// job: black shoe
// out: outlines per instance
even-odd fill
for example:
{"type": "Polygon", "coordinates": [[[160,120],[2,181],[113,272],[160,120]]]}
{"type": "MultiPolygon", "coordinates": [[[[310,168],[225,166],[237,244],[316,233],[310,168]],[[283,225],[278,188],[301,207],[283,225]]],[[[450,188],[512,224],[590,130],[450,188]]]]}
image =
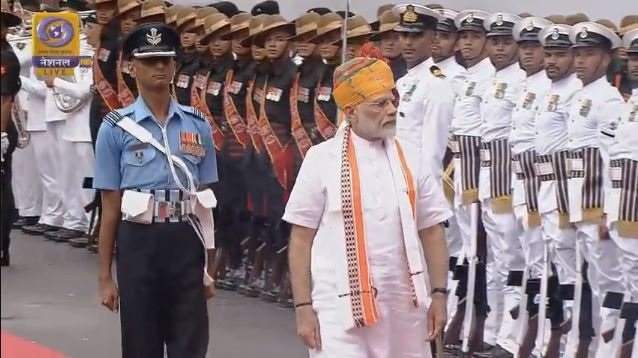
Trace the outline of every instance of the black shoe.
{"type": "Polygon", "coordinates": [[[71,239],[75,239],[84,237],[84,232],[80,231],[63,228],[63,229],[60,230],[52,234],[53,238],[54,241],[61,242],[67,242],[71,239]]]}
{"type": "Polygon", "coordinates": [[[87,237],[83,236],[84,237],[81,237],[70,239],[68,241],[71,246],[75,248],[84,248],[88,246],[89,240],[87,237]]]}
{"type": "Polygon", "coordinates": [[[491,357],[496,358],[513,358],[514,356],[513,354],[501,347],[502,346],[497,345],[490,351],[491,355],[491,357]]]}
{"type": "Polygon", "coordinates": [[[10,257],[8,253],[3,253],[1,258],[0,259],[0,266],[5,267],[11,266],[10,265],[10,257]]]}
{"type": "Polygon", "coordinates": [[[40,223],[30,226],[26,226],[22,227],[22,231],[28,234],[35,235],[44,235],[48,232],[56,231],[60,229],[60,228],[53,226],[41,223],[40,223]]]}
{"type": "Polygon", "coordinates": [[[28,226],[27,219],[24,217],[19,217],[14,223],[13,221],[12,227],[15,229],[19,229],[25,226],[28,226]]]}

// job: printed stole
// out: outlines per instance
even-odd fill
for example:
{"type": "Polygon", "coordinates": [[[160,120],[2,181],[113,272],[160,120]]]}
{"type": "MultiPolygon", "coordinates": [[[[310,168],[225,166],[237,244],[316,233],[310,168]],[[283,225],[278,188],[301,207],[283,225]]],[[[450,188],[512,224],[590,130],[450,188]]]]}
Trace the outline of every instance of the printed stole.
{"type": "MultiPolygon", "coordinates": [[[[254,91],[254,87],[256,79],[256,74],[249,83],[247,91],[246,100],[246,120],[247,130],[252,142],[252,146],[256,153],[261,153],[264,148],[264,143],[261,136],[259,127],[257,123],[257,117],[253,101],[254,91]]],[[[264,97],[264,92],[260,95],[264,97]]]]}
{"type": "Polygon", "coordinates": [[[604,200],[603,185],[603,160],[600,153],[599,148],[588,147],[574,151],[570,153],[569,169],[571,178],[583,178],[583,184],[581,194],[582,221],[586,222],[597,223],[603,218],[603,204],[604,200]]]}
{"type": "Polygon", "coordinates": [[[538,177],[541,182],[548,181],[555,181],[556,188],[555,191],[559,221],[559,229],[565,229],[571,226],[569,214],[568,187],[568,182],[569,174],[568,165],[569,151],[562,151],[547,155],[538,155],[536,159],[536,172],[538,177]]]}
{"type": "Polygon", "coordinates": [[[111,111],[122,107],[118,95],[114,90],[109,82],[105,78],[99,64],[99,47],[93,57],[93,71],[94,77],[95,87],[99,94],[102,99],[107,106],[110,112],[111,111]]]}
{"type": "Polygon", "coordinates": [[[271,125],[266,112],[266,97],[268,86],[268,80],[267,78],[262,91],[260,101],[260,112],[257,118],[257,125],[267,152],[270,158],[274,173],[280,185],[286,192],[290,189],[291,181],[289,175],[291,174],[290,166],[292,158],[288,143],[282,144],[271,125]]]}
{"type": "Polygon", "coordinates": [[[489,167],[490,175],[490,199],[492,207],[492,211],[497,214],[502,213],[511,213],[513,209],[512,203],[511,190],[512,164],[511,151],[508,139],[498,139],[493,141],[481,143],[481,167],[489,167]]]}
{"type": "Polygon", "coordinates": [[[122,72],[122,50],[120,52],[117,64],[117,77],[118,97],[123,107],[129,106],[135,102],[135,97],[125,81],[122,72]]]}
{"type": "Polygon", "coordinates": [[[238,143],[245,149],[249,141],[249,136],[247,132],[246,126],[234,103],[231,94],[228,92],[231,87],[234,74],[234,70],[230,69],[227,73],[225,80],[223,96],[223,102],[225,117],[238,143]]]}
{"type": "MultiPolygon", "coordinates": [[[[375,300],[376,292],[372,282],[367,253],[367,242],[365,232],[365,215],[362,204],[361,181],[356,155],[356,151],[350,135],[351,130],[348,126],[345,130],[342,146],[341,171],[341,203],[343,215],[348,272],[348,278],[350,289],[350,298],[354,322],[357,327],[371,326],[379,320],[379,311],[375,300]]],[[[416,192],[414,179],[405,159],[402,149],[398,141],[394,140],[396,147],[408,193],[412,214],[416,221],[416,192]]],[[[417,299],[413,283],[410,279],[413,301],[416,307],[417,299]]]]}
{"type": "Polygon", "coordinates": [[[619,200],[612,205],[618,205],[617,230],[620,237],[627,238],[638,239],[638,161],[627,158],[615,159],[610,161],[610,176],[613,188],[620,191],[619,200]]]}
{"type": "Polygon", "coordinates": [[[219,152],[223,146],[224,136],[214,118],[206,102],[206,91],[208,79],[210,76],[210,72],[208,72],[205,77],[199,74],[197,76],[199,80],[195,80],[191,87],[190,96],[192,106],[204,114],[211,126],[215,149],[219,152]],[[197,84],[199,81],[204,81],[201,94],[197,92],[198,88],[197,84]]]}
{"type": "MultiPolygon", "coordinates": [[[[300,73],[297,73],[290,95],[290,102],[292,118],[292,135],[303,158],[304,157],[309,148],[313,145],[311,138],[306,131],[298,111],[298,96],[300,77],[300,73]]],[[[313,98],[313,107],[315,124],[324,141],[331,138],[336,134],[336,127],[327,117],[318,104],[316,94],[313,98]]]]}
{"type": "Polygon", "coordinates": [[[536,154],[534,150],[529,150],[517,155],[513,156],[513,164],[515,168],[517,179],[523,181],[525,200],[527,211],[527,223],[530,228],[534,228],[539,227],[541,223],[538,202],[538,192],[540,189],[540,180],[536,173],[536,154]]]}

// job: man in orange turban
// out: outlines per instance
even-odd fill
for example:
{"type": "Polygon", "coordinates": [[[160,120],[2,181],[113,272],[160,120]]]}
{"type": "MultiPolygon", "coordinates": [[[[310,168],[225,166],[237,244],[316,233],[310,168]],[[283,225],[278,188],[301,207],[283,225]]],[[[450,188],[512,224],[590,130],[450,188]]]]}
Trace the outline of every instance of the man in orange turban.
{"type": "Polygon", "coordinates": [[[441,187],[431,174],[429,162],[421,160],[418,149],[394,138],[396,114],[393,74],[385,61],[367,58],[355,58],[338,67],[335,72],[333,96],[344,117],[344,123],[333,138],[310,148],[305,158],[288,202],[283,219],[292,224],[289,259],[298,333],[310,350],[310,357],[430,357],[429,343],[441,333],[446,322],[447,274],[447,251],[442,224],[451,214],[441,187]]]}

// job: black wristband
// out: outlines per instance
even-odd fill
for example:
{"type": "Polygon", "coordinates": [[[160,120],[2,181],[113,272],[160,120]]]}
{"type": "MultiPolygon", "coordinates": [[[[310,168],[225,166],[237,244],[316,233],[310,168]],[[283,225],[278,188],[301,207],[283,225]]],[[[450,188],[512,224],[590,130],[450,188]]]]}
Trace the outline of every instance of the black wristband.
{"type": "Polygon", "coordinates": [[[433,288],[431,292],[432,296],[433,295],[437,293],[443,294],[443,295],[447,296],[449,292],[448,291],[446,288],[433,288]]]}
{"type": "Polygon", "coordinates": [[[305,306],[311,306],[312,304],[312,302],[308,301],[310,302],[304,302],[296,304],[294,306],[295,309],[298,308],[305,306]]]}

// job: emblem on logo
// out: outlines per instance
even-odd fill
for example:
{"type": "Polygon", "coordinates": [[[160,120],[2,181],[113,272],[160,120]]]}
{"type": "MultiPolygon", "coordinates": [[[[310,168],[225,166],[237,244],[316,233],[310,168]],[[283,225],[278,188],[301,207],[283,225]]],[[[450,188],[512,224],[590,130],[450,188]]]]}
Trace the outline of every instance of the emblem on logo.
{"type": "Polygon", "coordinates": [[[406,11],[403,15],[402,20],[407,23],[413,23],[418,21],[418,16],[415,11],[415,9],[413,5],[409,5],[406,7],[406,11]]]}
{"type": "Polygon", "coordinates": [[[150,45],[155,46],[159,45],[160,44],[162,40],[161,35],[156,28],[151,28],[149,33],[146,35],[147,41],[150,45]]]}
{"type": "Polygon", "coordinates": [[[551,38],[554,40],[557,40],[559,38],[560,34],[559,35],[559,30],[558,28],[554,28],[552,32],[551,38]]]}
{"type": "Polygon", "coordinates": [[[74,34],[73,25],[65,19],[57,17],[48,17],[38,24],[36,34],[41,42],[50,47],[57,48],[65,46],[73,40],[74,34]]]}
{"type": "Polygon", "coordinates": [[[580,33],[579,36],[582,39],[584,39],[588,37],[588,32],[587,27],[583,27],[583,28],[580,33]]]}
{"type": "Polygon", "coordinates": [[[560,95],[554,94],[552,95],[551,95],[548,102],[547,109],[548,112],[552,112],[556,111],[558,102],[560,97],[560,95]]]}
{"type": "Polygon", "coordinates": [[[474,14],[471,12],[470,12],[467,17],[466,22],[468,23],[472,23],[474,20],[474,14]]]}
{"type": "Polygon", "coordinates": [[[503,15],[500,14],[497,16],[496,25],[500,26],[503,25],[503,15]]]}
{"type": "Polygon", "coordinates": [[[535,26],[533,22],[529,21],[531,22],[527,25],[526,29],[527,31],[531,31],[533,30],[535,26]]]}
{"type": "Polygon", "coordinates": [[[503,99],[505,96],[505,92],[508,86],[507,83],[503,83],[505,82],[501,83],[497,83],[496,87],[495,88],[495,93],[494,97],[497,99],[503,99]]]}
{"type": "Polygon", "coordinates": [[[592,102],[590,99],[586,99],[582,101],[581,109],[580,107],[579,114],[583,117],[587,117],[591,109],[592,103],[592,102]]]}

